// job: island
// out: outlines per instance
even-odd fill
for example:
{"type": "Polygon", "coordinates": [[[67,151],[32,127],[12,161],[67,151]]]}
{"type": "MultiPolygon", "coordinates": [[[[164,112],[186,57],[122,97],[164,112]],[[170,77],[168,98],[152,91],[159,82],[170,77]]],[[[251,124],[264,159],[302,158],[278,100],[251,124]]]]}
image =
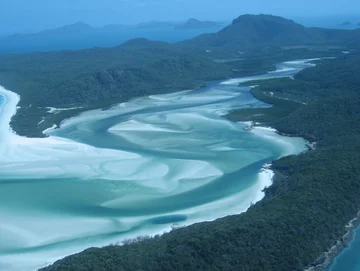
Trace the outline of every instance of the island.
{"type": "Polygon", "coordinates": [[[175,29],[197,29],[214,28],[218,28],[222,26],[222,24],[218,22],[210,21],[201,21],[194,18],[190,18],[186,23],[175,26],[175,29]]]}
{"type": "Polygon", "coordinates": [[[340,24],[338,25],[341,26],[350,26],[353,24],[349,21],[346,21],[340,24]]]}
{"type": "MultiPolygon", "coordinates": [[[[16,56],[0,56],[0,82],[7,88],[19,94],[21,98],[17,113],[10,124],[18,134],[33,137],[45,136],[41,131],[53,125],[60,125],[63,120],[88,110],[102,108],[104,112],[116,104],[138,97],[169,93],[191,88],[202,92],[201,86],[215,80],[224,80],[249,75],[253,76],[251,81],[239,82],[238,89],[252,86],[250,93],[264,105],[260,107],[249,106],[228,113],[222,117],[235,122],[248,122],[258,125],[274,128],[281,135],[305,138],[312,147],[298,155],[287,156],[272,162],[270,168],[274,173],[273,184],[264,189],[264,198],[243,213],[185,227],[181,226],[182,216],[176,217],[171,231],[161,236],[144,236],[102,248],[90,248],[78,254],[68,257],[40,270],[187,270],[195,268],[201,270],[323,270],[344,244],[343,239],[351,233],[360,209],[360,105],[359,78],[356,73],[360,70],[359,30],[346,31],[304,27],[290,20],[270,15],[242,15],[218,33],[202,35],[194,39],[175,44],[170,44],[139,39],[125,43],[115,48],[57,52],[16,56]],[[271,78],[277,63],[287,61],[297,64],[296,59],[308,59],[312,67],[302,70],[293,77],[271,78]],[[269,71],[267,80],[257,80],[256,76],[269,71]]],[[[244,132],[252,133],[253,124],[244,132]]]]}

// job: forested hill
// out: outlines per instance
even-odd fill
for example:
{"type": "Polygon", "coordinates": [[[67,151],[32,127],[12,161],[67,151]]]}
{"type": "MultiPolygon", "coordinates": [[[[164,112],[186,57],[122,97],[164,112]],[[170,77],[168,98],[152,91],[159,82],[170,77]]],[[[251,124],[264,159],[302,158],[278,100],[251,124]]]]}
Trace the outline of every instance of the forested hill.
{"type": "Polygon", "coordinates": [[[181,43],[187,46],[208,47],[225,47],[230,49],[245,50],[256,47],[275,46],[289,46],[312,45],[336,45],[343,44],[358,46],[360,42],[360,30],[337,30],[317,28],[308,28],[294,22],[294,21],[271,15],[242,15],[236,19],[228,26],[217,33],[211,34],[203,34],[191,40],[181,43]]]}
{"type": "Polygon", "coordinates": [[[164,93],[199,87],[213,80],[257,74],[261,74],[274,68],[274,63],[297,58],[304,58],[324,56],[333,56],[341,53],[341,49],[331,50],[325,47],[321,51],[304,48],[289,50],[284,50],[277,48],[257,50],[243,54],[230,50],[219,48],[208,53],[204,50],[138,38],[113,48],[96,48],[74,51],[65,51],[16,55],[0,55],[0,85],[21,95],[20,107],[12,122],[12,127],[18,134],[33,137],[45,136],[41,132],[54,124],[59,124],[63,119],[73,116],[83,111],[101,107],[107,107],[117,103],[124,102],[135,97],[164,93]],[[46,107],[69,108],[73,109],[51,114],[46,107]]]}
{"type": "Polygon", "coordinates": [[[311,138],[317,142],[317,148],[298,156],[287,157],[273,163],[273,168],[277,174],[273,185],[267,189],[265,199],[251,207],[246,213],[217,220],[210,223],[201,223],[185,228],[175,230],[161,237],[130,242],[123,246],[111,246],[99,249],[93,248],[59,261],[42,271],[71,271],[174,270],[259,270],[274,271],[303,270],[314,262],[325,251],[331,248],[346,231],[345,226],[357,213],[360,207],[360,92],[358,72],[360,71],[360,54],[350,54],[336,59],[324,61],[316,67],[305,70],[294,79],[276,79],[260,83],[260,87],[253,89],[253,94],[265,101],[275,104],[275,108],[243,110],[233,112],[230,117],[235,120],[260,116],[263,123],[270,124],[284,132],[311,138]]]}
{"type": "Polygon", "coordinates": [[[114,104],[127,101],[131,98],[199,87],[207,81],[230,76],[234,74],[230,65],[214,62],[213,60],[172,45],[162,42],[155,42],[144,39],[135,39],[113,48],[97,48],[75,51],[65,51],[16,55],[0,55],[0,85],[21,95],[20,108],[12,123],[14,130],[21,135],[30,136],[42,136],[42,131],[56,123],[81,111],[102,107],[107,107],[114,104]],[[70,108],[81,107],[81,109],[65,111],[55,115],[47,113],[48,109],[45,107],[70,108]]]}

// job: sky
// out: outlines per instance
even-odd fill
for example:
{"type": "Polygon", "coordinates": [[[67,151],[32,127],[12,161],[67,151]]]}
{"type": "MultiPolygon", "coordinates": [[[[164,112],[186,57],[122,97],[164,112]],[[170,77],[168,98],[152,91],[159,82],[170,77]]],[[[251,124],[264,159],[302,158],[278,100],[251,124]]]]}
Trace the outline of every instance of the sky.
{"type": "Polygon", "coordinates": [[[360,0],[299,0],[295,1],[287,0],[171,0],[56,0],[0,0],[0,34],[9,33],[21,33],[38,31],[58,27],[80,21],[96,26],[108,24],[134,24],[153,20],[162,21],[182,21],[192,17],[199,19],[204,19],[224,21],[229,21],[243,14],[257,14],[261,13],[278,15],[290,18],[299,18],[308,17],[319,18],[331,15],[346,16],[356,16],[355,11],[360,14],[360,0]]]}

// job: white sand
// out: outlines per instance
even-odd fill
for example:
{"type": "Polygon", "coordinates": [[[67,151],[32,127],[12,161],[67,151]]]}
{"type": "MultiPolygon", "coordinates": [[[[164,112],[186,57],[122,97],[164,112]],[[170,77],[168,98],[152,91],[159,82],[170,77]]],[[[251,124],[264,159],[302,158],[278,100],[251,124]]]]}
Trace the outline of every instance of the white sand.
{"type": "MultiPolygon", "coordinates": [[[[248,158],[243,161],[220,160],[217,156],[224,152],[232,157],[244,151],[236,141],[236,148],[225,145],[221,134],[224,130],[238,132],[244,132],[240,125],[219,119],[220,112],[228,107],[210,103],[238,96],[238,93],[214,90],[209,96],[193,94],[183,97],[186,92],[140,98],[128,103],[118,105],[109,110],[93,110],[62,122],[62,128],[74,126],[83,131],[90,129],[87,123],[95,122],[122,113],[132,114],[131,120],[112,127],[110,132],[122,139],[126,139],[140,147],[144,146],[148,149],[167,151],[171,154],[174,150],[183,159],[173,158],[153,157],[132,152],[98,148],[51,135],[54,127],[49,128],[46,132],[51,137],[38,139],[21,137],[14,134],[9,127],[10,119],[15,112],[19,96],[2,88],[0,92],[7,98],[0,120],[0,138],[6,140],[0,147],[0,173],[8,178],[55,178],[63,176],[84,181],[98,180],[112,184],[109,195],[120,189],[124,195],[118,197],[112,196],[100,197],[94,205],[114,210],[125,207],[138,208],[133,202],[146,202],[150,204],[160,198],[175,195],[205,186],[226,173],[232,172],[255,161],[258,157],[248,158]],[[168,112],[159,110],[156,114],[137,114],[137,110],[166,106],[170,103],[183,107],[190,106],[190,110],[168,112]],[[174,131],[170,137],[155,136],[149,139],[144,133],[168,133],[174,131]],[[203,129],[207,134],[208,143],[204,140],[203,129]],[[193,105],[197,103],[204,103],[203,108],[193,105]],[[123,186],[116,186],[116,182],[124,182],[123,186]],[[193,137],[185,137],[190,131],[193,137]],[[234,165],[227,169],[229,163],[234,165]],[[163,128],[162,123],[168,123],[163,128]],[[191,149],[185,149],[189,144],[191,149]],[[215,151],[220,149],[220,154],[215,151]]],[[[102,246],[120,240],[116,237],[103,238],[96,235],[132,229],[120,238],[133,238],[140,235],[153,235],[172,230],[170,224],[150,224],[145,221],[157,216],[170,215],[184,215],[189,218],[179,225],[188,225],[203,221],[211,221],[218,218],[244,212],[252,205],[264,197],[263,189],[271,185],[273,173],[269,168],[264,168],[250,186],[242,191],[235,191],[221,199],[172,212],[130,217],[103,217],[98,214],[94,217],[74,215],[70,212],[58,213],[48,212],[44,213],[40,210],[27,210],[16,216],[13,212],[2,213],[2,219],[7,222],[0,225],[0,236],[6,236],[8,243],[14,243],[15,248],[33,248],[65,242],[55,249],[46,249],[28,254],[3,256],[0,262],[20,263],[16,267],[40,267],[46,265],[45,260],[51,262],[67,255],[78,252],[89,246],[102,246]],[[143,222],[147,226],[139,227],[143,222]]],[[[284,147],[284,155],[291,150],[287,139],[276,134],[273,128],[256,127],[251,133],[271,142],[275,140],[284,147]]],[[[82,198],[88,195],[78,195],[82,198]]]]}

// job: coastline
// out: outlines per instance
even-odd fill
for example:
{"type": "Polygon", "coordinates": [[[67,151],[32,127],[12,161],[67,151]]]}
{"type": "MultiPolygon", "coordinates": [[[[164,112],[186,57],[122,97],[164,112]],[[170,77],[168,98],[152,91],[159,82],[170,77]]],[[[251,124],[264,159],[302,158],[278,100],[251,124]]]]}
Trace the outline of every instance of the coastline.
{"type": "MultiPolygon", "coordinates": [[[[19,101],[20,97],[16,94],[1,87],[0,92],[5,98],[3,110],[4,110],[4,116],[0,119],[2,126],[7,132],[3,132],[0,136],[5,134],[9,143],[5,148],[4,153],[8,153],[9,161],[18,161],[19,157],[25,162],[32,159],[30,156],[28,158],[27,154],[19,156],[19,154],[23,153],[21,149],[23,145],[29,146],[31,149],[28,148],[27,151],[33,152],[40,143],[43,150],[51,148],[55,158],[58,156],[57,151],[64,147],[67,149],[72,149],[72,153],[76,153],[78,151],[86,151],[88,155],[95,148],[86,146],[86,145],[69,140],[52,136],[45,138],[29,138],[20,136],[13,132],[10,126],[11,119],[16,112],[17,107],[16,106],[19,101]],[[13,151],[14,149],[18,151],[15,155],[13,151]]],[[[251,193],[250,199],[242,204],[234,204],[237,194],[232,197],[221,202],[217,201],[209,203],[209,206],[213,206],[220,203],[220,208],[223,204],[229,204],[229,208],[222,211],[218,208],[213,214],[207,215],[206,219],[197,220],[195,217],[188,221],[191,223],[185,223],[186,226],[202,222],[209,222],[223,217],[246,212],[251,206],[260,201],[266,196],[264,190],[273,184],[273,178],[274,174],[269,163],[263,165],[258,173],[258,177],[256,185],[250,190],[244,193],[251,193]],[[220,213],[220,217],[216,215],[220,213]]],[[[153,234],[149,233],[144,233],[149,235],[162,234],[171,231],[171,227],[167,227],[167,230],[156,231],[153,234]]],[[[117,153],[114,157],[120,157],[117,153]]],[[[48,129],[50,132],[54,127],[48,129]]],[[[273,133],[274,129],[269,132],[273,133]]],[[[70,254],[76,253],[75,251],[70,254]]]]}
{"type": "Polygon", "coordinates": [[[351,220],[349,222],[345,227],[345,234],[338,239],[335,243],[329,250],[324,252],[317,260],[303,271],[323,271],[332,265],[334,259],[341,254],[342,251],[351,243],[353,239],[354,233],[358,226],[360,226],[360,210],[355,217],[351,220]]]}
{"type": "MultiPolygon", "coordinates": [[[[303,271],[324,271],[332,265],[335,258],[340,255],[345,248],[352,242],[355,230],[360,226],[360,210],[356,216],[352,219],[344,226],[346,232],[333,244],[329,250],[325,251],[312,263],[303,271]]],[[[258,127],[272,130],[278,134],[282,136],[293,137],[300,136],[300,135],[284,133],[274,128],[265,126],[258,122],[252,121],[237,121],[245,125],[244,130],[248,131],[250,132],[258,127]]],[[[317,142],[307,139],[308,143],[306,145],[308,149],[307,151],[312,151],[316,149],[317,142]]],[[[274,172],[273,180],[276,177],[277,172],[274,172]]]]}
{"type": "MultiPolygon", "coordinates": [[[[259,190],[259,193],[254,194],[254,199],[248,207],[241,211],[237,210],[235,214],[239,214],[247,211],[249,207],[250,207],[254,204],[260,201],[265,197],[265,193],[264,190],[273,184],[273,178],[275,173],[274,172],[268,162],[263,165],[259,173],[259,179],[257,187],[257,190],[259,190]]],[[[272,133],[282,136],[281,135],[276,129],[270,127],[262,126],[258,125],[260,126],[256,126],[255,130],[260,131],[259,135],[261,132],[272,133]]],[[[218,218],[220,217],[208,220],[206,220],[196,221],[199,222],[212,221],[218,218]]],[[[234,214],[234,213],[230,213],[232,214],[227,214],[226,216],[234,214]]],[[[15,109],[14,115],[16,113],[15,109]]],[[[10,119],[11,121],[11,116],[10,119]]],[[[16,104],[15,107],[16,108],[16,104]]]]}
{"type": "MultiPolygon", "coordinates": [[[[345,224],[347,225],[345,227],[346,232],[331,248],[331,249],[323,253],[314,264],[310,264],[308,268],[304,270],[322,270],[327,267],[322,264],[321,266],[321,260],[324,259],[332,259],[337,256],[346,245],[351,239],[353,233],[355,228],[358,223],[358,219],[356,218],[360,215],[358,214],[357,216],[348,223],[346,224],[346,221],[342,221],[339,226],[340,232],[344,232],[342,230],[345,224]],[[326,255],[326,257],[321,257],[324,255],[326,255]],[[337,252],[336,254],[336,249],[334,248],[337,248],[337,252]],[[314,269],[316,268],[321,268],[319,269],[314,269]],[[333,255],[330,254],[333,253],[333,255]]],[[[348,215],[346,220],[347,220],[355,214],[353,212],[349,217],[348,215]]],[[[331,242],[327,242],[325,247],[329,246],[330,248],[331,242]]],[[[313,255],[316,253],[313,253],[311,259],[313,259],[319,255],[313,255]]],[[[318,223],[315,227],[320,227],[321,229],[322,225],[318,223]]],[[[328,260],[328,264],[332,263],[328,260]]],[[[303,265],[302,268],[306,268],[303,265]]]]}
{"type": "MultiPolygon", "coordinates": [[[[58,149],[55,145],[59,145],[61,147],[67,145],[73,146],[74,150],[82,150],[83,148],[87,151],[91,151],[97,147],[88,146],[85,144],[73,141],[72,140],[55,136],[49,135],[49,133],[61,127],[54,124],[53,126],[46,129],[42,132],[48,136],[44,138],[29,138],[25,136],[18,136],[11,127],[11,120],[17,112],[17,105],[20,100],[20,96],[16,93],[6,89],[2,86],[0,86],[0,93],[4,98],[1,114],[0,123],[0,131],[5,131],[0,136],[1,137],[5,135],[9,145],[15,145],[10,143],[11,140],[15,143],[16,147],[24,145],[41,144],[44,149],[48,147],[55,151],[58,149]]],[[[254,200],[252,204],[262,200],[266,194],[262,191],[273,184],[273,178],[275,174],[271,167],[272,161],[267,161],[261,168],[258,173],[258,180],[259,189],[258,193],[254,194],[254,200]]],[[[264,132],[268,132],[280,135],[276,130],[270,127],[260,126],[255,127],[264,130],[260,131],[257,136],[260,136],[264,132]]],[[[73,117],[62,120],[62,125],[67,126],[72,120],[77,121],[77,117],[73,117]]],[[[86,114],[97,110],[84,111],[85,118],[88,117],[86,114]]],[[[238,213],[246,212],[248,208],[246,208],[238,213]]],[[[13,158],[10,154],[9,159],[13,158]]],[[[114,108],[120,105],[120,104],[114,106],[114,108]]],[[[211,221],[218,218],[215,218],[208,221],[211,221]]],[[[23,160],[26,161],[27,157],[23,160]]]]}
{"type": "Polygon", "coordinates": [[[14,130],[11,128],[10,123],[11,120],[16,113],[17,111],[17,104],[18,104],[20,100],[20,96],[17,94],[4,88],[3,86],[0,86],[0,93],[4,98],[4,102],[2,106],[1,115],[2,113],[2,118],[0,118],[0,131],[8,131],[14,134],[16,134],[14,130]]]}
{"type": "MultiPolygon", "coordinates": [[[[352,242],[356,229],[360,226],[360,210],[356,216],[352,219],[344,226],[346,232],[333,244],[329,250],[325,251],[312,263],[303,270],[305,271],[324,271],[328,268],[333,264],[333,260],[340,255],[345,248],[352,242]]],[[[266,126],[262,126],[261,123],[252,121],[239,121],[237,122],[245,125],[244,130],[250,132],[258,127],[267,129],[272,130],[276,133],[282,136],[293,137],[299,136],[300,135],[283,133],[274,128],[266,126]]],[[[304,151],[312,151],[316,149],[316,142],[308,140],[307,146],[308,150],[304,151]]],[[[277,173],[271,170],[271,168],[272,164],[271,162],[264,165],[263,168],[269,171],[270,169],[273,173],[272,181],[276,178],[277,173]]]]}
{"type": "MultiPolygon", "coordinates": [[[[342,252],[352,241],[356,230],[360,225],[360,210],[356,216],[352,219],[344,226],[345,232],[331,247],[329,250],[325,251],[312,263],[307,266],[303,271],[324,271],[332,265],[335,258],[339,256],[342,252]]],[[[250,118],[249,120],[245,121],[236,121],[245,125],[244,130],[250,132],[258,127],[264,127],[268,129],[274,129],[275,132],[280,135],[290,137],[302,136],[297,134],[293,134],[285,133],[271,127],[262,126],[262,123],[256,121],[250,118]]],[[[304,152],[317,150],[317,142],[313,138],[305,137],[308,142],[306,145],[308,150],[304,152]]],[[[261,97],[256,97],[256,99],[262,101],[261,97]]],[[[275,179],[277,175],[276,171],[273,178],[275,179]]],[[[332,56],[325,59],[334,59],[332,56]]],[[[319,60],[318,58],[313,60],[319,60]]],[[[313,66],[317,66],[314,63],[313,66]]],[[[251,85],[250,88],[254,88],[251,85]]],[[[227,115],[224,116],[227,117],[227,115]]]]}

